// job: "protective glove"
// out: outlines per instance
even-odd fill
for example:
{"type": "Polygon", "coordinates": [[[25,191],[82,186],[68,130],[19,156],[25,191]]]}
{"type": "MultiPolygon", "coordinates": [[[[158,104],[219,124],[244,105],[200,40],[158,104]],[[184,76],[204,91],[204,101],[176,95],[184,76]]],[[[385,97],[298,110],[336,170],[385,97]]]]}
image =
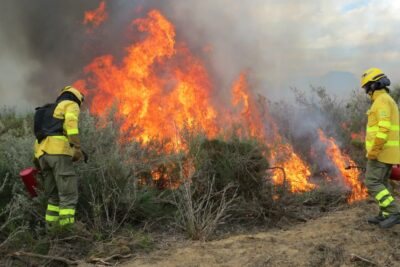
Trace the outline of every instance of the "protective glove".
{"type": "Polygon", "coordinates": [[[71,147],[78,148],[80,149],[81,145],[79,135],[77,134],[75,135],[70,135],[68,136],[68,140],[71,146],[71,147]]]}
{"type": "Polygon", "coordinates": [[[72,160],[74,162],[76,162],[82,159],[83,158],[83,154],[81,149],[79,148],[74,147],[73,149],[73,153],[72,160]]]}
{"type": "Polygon", "coordinates": [[[372,150],[368,152],[366,156],[368,158],[366,159],[372,160],[376,160],[378,156],[378,154],[376,150],[374,151],[372,150]]]}
{"type": "Polygon", "coordinates": [[[375,138],[373,145],[373,146],[369,152],[367,154],[367,158],[371,160],[376,160],[379,154],[382,150],[384,145],[386,142],[386,140],[381,138],[375,138]]]}

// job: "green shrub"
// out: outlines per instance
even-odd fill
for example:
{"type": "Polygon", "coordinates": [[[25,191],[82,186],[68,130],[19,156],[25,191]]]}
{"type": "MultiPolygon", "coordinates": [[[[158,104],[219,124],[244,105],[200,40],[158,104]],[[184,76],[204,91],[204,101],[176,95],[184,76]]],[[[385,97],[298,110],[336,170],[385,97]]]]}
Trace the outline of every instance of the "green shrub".
{"type": "MultiPolygon", "coordinates": [[[[266,171],[268,164],[264,151],[262,151],[262,145],[253,140],[241,140],[235,137],[225,141],[216,139],[212,140],[203,140],[200,145],[199,149],[196,153],[195,164],[196,174],[193,178],[194,187],[200,188],[207,187],[203,184],[210,182],[203,180],[207,177],[215,177],[215,190],[222,190],[227,184],[231,183],[237,187],[237,194],[247,200],[257,198],[261,188],[265,185],[266,175],[266,171]]],[[[189,153],[193,156],[193,149],[189,153]]]]}
{"type": "Polygon", "coordinates": [[[87,164],[82,163],[77,164],[80,178],[80,193],[78,210],[80,218],[94,229],[105,237],[113,236],[124,224],[132,224],[143,223],[148,220],[162,216],[164,211],[168,211],[162,202],[158,200],[159,191],[141,182],[143,172],[149,171],[157,165],[153,162],[160,162],[162,155],[151,150],[156,148],[149,146],[145,147],[133,140],[126,140],[119,130],[120,126],[119,121],[114,119],[112,113],[107,121],[97,119],[87,113],[83,113],[80,123],[82,148],[90,156],[87,164]]]}
{"type": "Polygon", "coordinates": [[[265,156],[267,152],[264,147],[255,140],[246,140],[233,137],[226,140],[215,139],[209,140],[200,136],[187,139],[189,151],[179,164],[182,184],[173,194],[173,202],[178,210],[175,218],[178,226],[184,230],[191,239],[208,239],[213,235],[218,226],[233,220],[252,221],[256,218],[267,218],[269,213],[269,209],[273,204],[271,187],[268,186],[267,173],[268,163],[265,156]]]}

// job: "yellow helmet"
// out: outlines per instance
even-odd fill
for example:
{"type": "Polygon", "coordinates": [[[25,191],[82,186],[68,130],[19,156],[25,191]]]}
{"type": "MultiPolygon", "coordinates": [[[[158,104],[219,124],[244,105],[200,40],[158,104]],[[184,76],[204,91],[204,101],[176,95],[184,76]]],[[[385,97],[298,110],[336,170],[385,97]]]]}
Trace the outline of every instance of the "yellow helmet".
{"type": "Polygon", "coordinates": [[[80,102],[80,103],[84,102],[84,95],[77,89],[71,86],[67,86],[63,88],[60,93],[59,95],[60,97],[63,93],[68,92],[72,93],[80,102]]]}
{"type": "Polygon", "coordinates": [[[380,69],[376,68],[370,68],[363,73],[361,77],[361,87],[363,87],[369,83],[371,82],[375,82],[384,77],[386,77],[386,75],[380,69]]]}

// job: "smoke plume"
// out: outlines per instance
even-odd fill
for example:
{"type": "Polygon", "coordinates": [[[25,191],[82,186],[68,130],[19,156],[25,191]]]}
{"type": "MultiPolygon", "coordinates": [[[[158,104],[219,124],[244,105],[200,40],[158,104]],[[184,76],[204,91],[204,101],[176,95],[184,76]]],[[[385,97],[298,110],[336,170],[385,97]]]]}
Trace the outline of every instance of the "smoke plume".
{"type": "MultiPolygon", "coordinates": [[[[95,56],[110,53],[122,56],[125,45],[139,37],[132,34],[126,34],[132,20],[138,17],[143,17],[151,8],[159,9],[176,27],[178,41],[183,41],[206,62],[218,88],[229,88],[240,72],[245,69],[250,71],[252,80],[256,88],[265,92],[266,88],[279,88],[289,71],[295,73],[296,66],[287,63],[300,60],[302,53],[297,53],[300,37],[295,29],[280,25],[278,16],[287,12],[282,5],[269,5],[271,12],[264,13],[260,8],[266,8],[262,1],[243,2],[226,0],[212,1],[208,0],[204,1],[106,1],[108,20],[98,28],[90,31],[82,24],[85,11],[95,9],[101,1],[93,0],[80,1],[26,0],[2,0],[0,15],[0,56],[1,60],[0,77],[1,104],[20,106],[29,103],[33,105],[52,100],[56,96],[58,89],[77,80],[83,74],[83,69],[95,56]],[[263,19],[263,15],[268,16],[268,20],[263,19]]],[[[291,7],[302,9],[299,4],[291,7]]]]}
{"type": "MultiPolygon", "coordinates": [[[[150,9],[159,9],[176,27],[178,41],[184,41],[191,50],[205,61],[215,85],[221,91],[230,87],[241,71],[248,70],[253,87],[267,97],[282,96],[282,88],[294,85],[296,81],[312,76],[321,77],[330,71],[337,70],[358,73],[371,64],[383,64],[379,53],[375,53],[380,43],[368,37],[368,29],[355,31],[349,21],[357,17],[362,25],[363,20],[383,21],[386,15],[375,12],[373,17],[368,15],[371,11],[370,5],[360,7],[355,11],[352,6],[342,7],[347,1],[335,1],[335,3],[308,1],[281,1],[259,0],[245,1],[223,0],[174,0],[105,0],[108,19],[98,28],[88,31],[88,27],[82,24],[85,11],[97,9],[102,0],[68,1],[40,0],[2,0],[0,12],[0,89],[1,95],[0,104],[21,106],[27,103],[34,105],[53,99],[60,88],[77,80],[83,73],[83,68],[96,56],[111,53],[117,58],[124,54],[124,48],[130,43],[140,38],[130,22],[135,18],[144,17],[150,9]],[[351,53],[356,47],[360,47],[358,53],[351,53]],[[344,49],[341,44],[349,44],[344,49]]],[[[385,32],[379,31],[382,40],[386,40],[394,29],[392,25],[388,25],[385,32]]],[[[396,55],[389,47],[385,54],[396,55]]],[[[396,58],[391,57],[388,63],[388,68],[396,58]]],[[[387,5],[382,5],[383,10],[389,10],[387,5]]],[[[391,17],[393,12],[386,13],[391,17]]],[[[343,88],[347,91],[354,88],[343,88]]]]}

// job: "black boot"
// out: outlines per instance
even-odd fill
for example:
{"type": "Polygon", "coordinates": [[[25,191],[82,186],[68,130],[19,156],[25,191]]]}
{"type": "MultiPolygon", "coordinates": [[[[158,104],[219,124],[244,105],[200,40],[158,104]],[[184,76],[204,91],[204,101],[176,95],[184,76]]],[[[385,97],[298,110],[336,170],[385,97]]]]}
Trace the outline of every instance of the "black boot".
{"type": "Polygon", "coordinates": [[[395,213],[390,215],[382,221],[379,224],[380,228],[388,228],[392,227],[397,224],[400,224],[400,215],[399,213],[395,213]]]}
{"type": "Polygon", "coordinates": [[[379,214],[378,215],[373,217],[369,217],[367,220],[368,223],[373,224],[378,224],[383,221],[385,220],[385,218],[382,213],[383,212],[379,212],[379,214]]]}

